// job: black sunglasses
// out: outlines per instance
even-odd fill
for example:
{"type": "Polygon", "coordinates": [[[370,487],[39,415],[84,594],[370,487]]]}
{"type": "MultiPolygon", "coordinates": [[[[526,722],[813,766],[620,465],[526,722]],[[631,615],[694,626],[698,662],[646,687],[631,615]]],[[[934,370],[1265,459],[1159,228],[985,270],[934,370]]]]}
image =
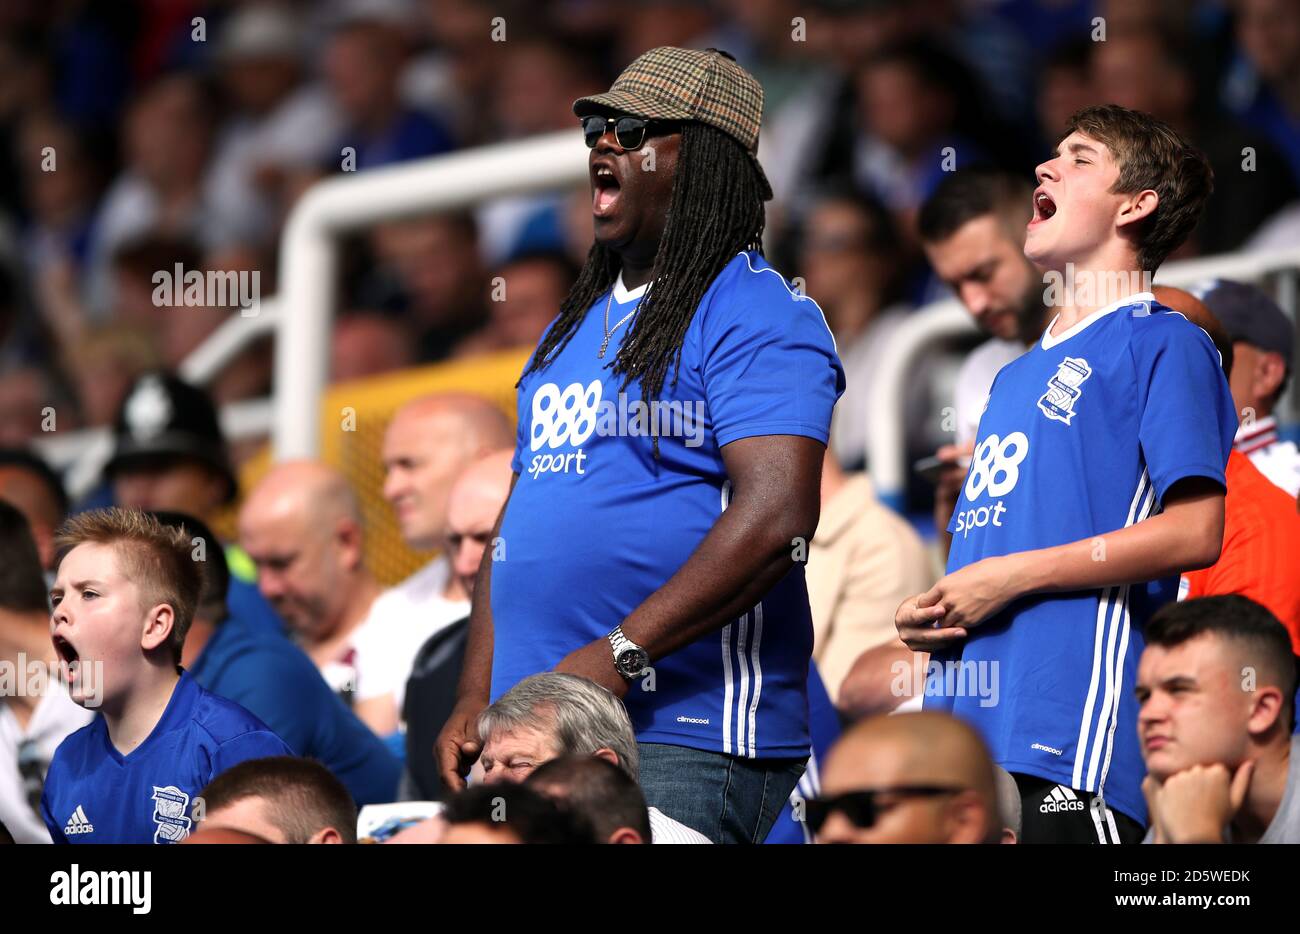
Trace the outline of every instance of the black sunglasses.
{"type": "Polygon", "coordinates": [[[849,791],[833,796],[805,799],[805,819],[813,834],[818,833],[832,812],[840,812],[855,826],[861,829],[868,829],[874,825],[881,811],[877,798],[882,795],[891,795],[903,797],[932,797],[961,792],[962,788],[919,785],[878,789],[849,791]]]}
{"type": "Polygon", "coordinates": [[[609,126],[614,126],[615,140],[623,150],[635,150],[641,147],[647,135],[654,136],[674,131],[677,125],[673,122],[641,118],[632,116],[608,117],[601,115],[592,115],[580,119],[587,148],[594,148],[609,126]]]}

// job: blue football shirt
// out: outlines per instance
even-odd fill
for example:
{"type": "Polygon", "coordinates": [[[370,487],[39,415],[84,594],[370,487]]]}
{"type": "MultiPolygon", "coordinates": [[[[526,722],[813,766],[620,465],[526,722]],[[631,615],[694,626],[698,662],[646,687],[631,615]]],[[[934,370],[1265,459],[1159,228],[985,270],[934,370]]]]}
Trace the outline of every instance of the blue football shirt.
{"type": "Polygon", "coordinates": [[[236,546],[227,545],[224,550],[231,576],[226,598],[226,604],[231,614],[237,615],[246,622],[270,632],[288,635],[285,625],[258,588],[255,567],[246,553],[236,546]]]}
{"type": "MultiPolygon", "coordinates": [[[[1207,477],[1221,484],[1237,421],[1218,353],[1205,332],[1143,292],[1098,311],[1054,338],[1049,327],[1037,344],[998,373],[979,424],[975,454],[949,528],[953,536],[948,572],[987,558],[1084,540],[1140,522],[1158,512],[1168,488],[1185,477],[1207,477]]],[[[1133,693],[1145,622],[1158,607],[1176,597],[1177,578],[1071,593],[1038,594],[1016,602],[974,629],[962,643],[932,655],[924,707],[951,710],[978,726],[1000,766],[1101,795],[1107,804],[1145,823],[1146,808],[1139,785],[1145,773],[1136,731],[1137,707],[1133,693]]]]}
{"type": "Polygon", "coordinates": [[[333,692],[305,653],[284,635],[232,613],[217,628],[188,672],[205,690],[237,703],[262,721],[300,755],[321,761],[347,788],[359,805],[393,801],[400,776],[400,760],[333,692]]]}
{"type": "Polygon", "coordinates": [[[48,770],[41,802],[41,813],[55,843],[179,843],[193,830],[193,801],[213,778],[230,767],[250,759],[293,754],[292,750],[262,722],[238,705],[203,689],[187,672],[182,674],[158,723],[146,740],[124,757],[112,744],[102,715],[64,740],[57,750],[48,770]]]}
{"type": "MultiPolygon", "coordinates": [[[[843,372],[822,313],[813,301],[799,295],[755,252],[738,253],[708,287],[686,332],[677,383],[669,372],[657,410],[643,408],[639,383],[620,396],[621,380],[609,368],[630,319],[616,331],[605,359],[597,356],[604,336],[606,293],[591,307],[572,338],[545,369],[526,375],[518,390],[519,435],[513,465],[519,476],[500,529],[504,552],[492,567],[491,596],[495,633],[491,693],[494,700],[524,677],[551,669],[572,650],[608,634],[679,569],[716,522],[728,503],[729,483],[720,448],[741,438],[795,434],[826,443],[833,407],[844,386],[843,372]],[[660,430],[660,460],[654,460],[651,431],[660,430]]],[[[796,565],[760,602],[738,619],[655,663],[654,692],[634,684],[625,701],[639,739],[748,757],[803,756],[809,749],[806,679],[813,640],[803,565],[796,565]]],[[[611,329],[636,309],[642,290],[626,291],[619,281],[614,287],[608,318],[611,329]]]]}

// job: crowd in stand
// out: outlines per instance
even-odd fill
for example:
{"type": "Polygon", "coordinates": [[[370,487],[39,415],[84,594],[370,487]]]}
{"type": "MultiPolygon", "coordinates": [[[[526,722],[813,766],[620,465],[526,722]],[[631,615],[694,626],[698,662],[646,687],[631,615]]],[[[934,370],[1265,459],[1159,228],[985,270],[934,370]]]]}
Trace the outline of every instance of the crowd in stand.
{"type": "MultiPolygon", "coordinates": [[[[266,297],[276,292],[276,244],[295,201],[317,179],[578,126],[573,106],[650,47],[725,48],[763,85],[761,161],[775,196],[767,207],[766,255],[823,313],[844,373],[820,476],[820,517],[803,556],[813,637],[807,689],[812,756],[789,797],[767,803],[756,842],[1011,842],[1041,834],[1021,777],[966,721],[922,706],[927,661],[894,613],[942,579],[959,507],[995,376],[1052,328],[1041,272],[1026,256],[1026,226],[1036,215],[1034,181],[1079,109],[1105,101],[1152,115],[1203,151],[1214,179],[1200,223],[1168,259],[1273,249],[1300,239],[1300,2],[888,2],[734,3],[216,2],[183,2],[13,4],[0,24],[0,238],[0,667],[11,674],[42,666],[64,678],[40,692],[0,691],[0,834],[22,843],[91,839],[265,843],[704,843],[755,838],[745,829],[706,826],[646,791],[663,783],[661,754],[646,764],[638,710],[589,677],[540,671],[500,690],[472,716],[474,738],[447,753],[474,661],[471,610],[483,602],[504,512],[526,442],[499,406],[467,393],[432,393],[404,404],[388,422],[376,468],[404,543],[429,561],[406,580],[385,589],[366,564],[367,525],[348,477],[323,461],[284,461],[241,491],[239,452],[222,435],[218,406],[271,393],[270,345],[254,345],[202,389],[172,375],[188,354],[239,309],[237,302],[158,302],[158,271],[245,272],[266,297]],[[892,332],[920,305],[951,294],[970,312],[983,341],[922,360],[907,397],[909,454],[938,456],[932,486],[915,477],[911,521],[878,500],[864,469],[868,401],[892,332]],[[113,453],[91,494],[75,496],[39,451],[52,411],[59,431],[109,427],[113,453]],[[149,762],[204,761],[176,787],[148,786],[149,762]],[[209,525],[237,505],[235,535],[223,542],[209,525]]],[[[1279,421],[1297,349],[1294,324],[1263,287],[1215,278],[1150,298],[1202,327],[1215,346],[1235,414],[1219,560],[1181,575],[1178,597],[1151,616],[1132,685],[1143,765],[1146,817],[1133,825],[1151,841],[1300,842],[1300,755],[1292,755],[1300,632],[1300,453],[1279,421]]],[[[494,200],[469,213],[390,222],[349,240],[329,364],[336,382],[537,344],[590,257],[592,194],[582,190],[494,200]]],[[[1042,808],[1084,808],[1066,784],[1045,785],[1042,808]]]]}
{"type": "MultiPolygon", "coordinates": [[[[20,445],[40,435],[42,405],[55,404],[60,429],[108,424],[134,378],[153,368],[173,369],[233,311],[202,296],[179,309],[154,303],[158,270],[257,274],[261,297],[277,291],[277,241],[296,198],[317,179],[576,126],[570,103],[652,45],[727,48],[759,79],[767,94],[760,154],[773,186],[766,241],[777,266],[819,300],[837,337],[851,385],[836,414],[835,452],[845,467],[861,467],[866,427],[863,403],[888,334],[911,309],[944,293],[919,243],[918,209],[949,167],[992,162],[1028,179],[1071,112],[1104,100],[1151,113],[1185,134],[1209,155],[1217,181],[1204,221],[1176,258],[1293,243],[1300,186],[1299,13],[1292,2],[1004,2],[764,3],[511,3],[330,0],[326,2],[15,3],[0,18],[0,343],[0,441],[20,445]],[[952,149],[946,167],[929,157],[952,149]]],[[[592,233],[585,189],[489,201],[470,213],[391,222],[351,239],[330,366],[335,379],[349,379],[425,362],[535,344],[585,258],[592,233]],[[504,301],[493,300],[493,281],[509,282],[504,301]]],[[[223,370],[209,387],[219,403],[266,395],[271,379],[269,346],[260,342],[223,370]]],[[[908,442],[918,457],[948,440],[919,381],[908,442]]]]}

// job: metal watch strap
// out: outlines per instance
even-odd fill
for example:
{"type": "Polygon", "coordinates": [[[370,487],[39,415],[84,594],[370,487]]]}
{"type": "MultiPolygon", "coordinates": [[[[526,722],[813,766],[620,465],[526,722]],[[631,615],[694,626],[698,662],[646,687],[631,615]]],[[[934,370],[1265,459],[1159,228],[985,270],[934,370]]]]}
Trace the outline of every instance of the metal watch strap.
{"type": "Polygon", "coordinates": [[[616,668],[625,679],[629,679],[635,676],[630,676],[619,668],[618,663],[620,655],[629,648],[645,653],[645,649],[626,637],[619,624],[607,634],[607,640],[610,644],[614,663],[616,668]]]}
{"type": "Polygon", "coordinates": [[[632,642],[626,637],[621,628],[621,623],[607,634],[607,639],[611,645],[616,661],[619,653],[632,642]]]}

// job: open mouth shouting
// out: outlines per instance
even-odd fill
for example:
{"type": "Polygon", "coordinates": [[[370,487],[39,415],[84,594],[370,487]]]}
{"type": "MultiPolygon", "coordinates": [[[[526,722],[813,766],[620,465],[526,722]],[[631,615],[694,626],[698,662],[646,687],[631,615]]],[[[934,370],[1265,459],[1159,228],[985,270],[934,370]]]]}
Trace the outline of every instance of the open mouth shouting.
{"type": "Polygon", "coordinates": [[[603,218],[611,215],[619,198],[622,186],[610,160],[596,160],[591,165],[593,196],[593,215],[603,218]]]}
{"type": "Polygon", "coordinates": [[[1034,192],[1033,199],[1034,214],[1028,226],[1032,227],[1052,218],[1056,214],[1057,206],[1054,199],[1041,187],[1034,192]]]}
{"type": "Polygon", "coordinates": [[[53,646],[59,657],[61,676],[68,686],[74,685],[78,679],[80,674],[81,662],[78,650],[64,634],[54,634],[52,638],[53,646]]]}

